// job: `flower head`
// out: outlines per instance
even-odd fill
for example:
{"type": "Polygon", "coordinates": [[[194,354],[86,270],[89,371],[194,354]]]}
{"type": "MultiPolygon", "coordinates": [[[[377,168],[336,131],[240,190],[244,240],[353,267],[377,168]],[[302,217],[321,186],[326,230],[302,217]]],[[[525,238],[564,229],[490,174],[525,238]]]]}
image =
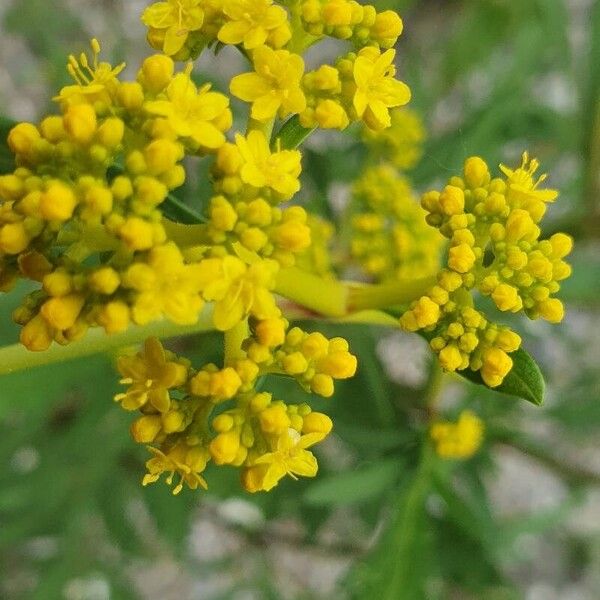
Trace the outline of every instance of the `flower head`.
{"type": "Polygon", "coordinates": [[[306,449],[323,440],[326,434],[318,432],[301,435],[294,429],[290,428],[277,438],[275,450],[259,457],[250,469],[255,471],[253,475],[255,489],[249,489],[249,491],[270,491],[284,476],[288,475],[295,479],[299,476],[306,477],[316,477],[318,466],[315,456],[306,449]]]}
{"type": "Polygon", "coordinates": [[[129,386],[128,391],[115,395],[115,400],[121,403],[122,407],[127,410],[136,410],[149,403],[156,411],[165,412],[170,408],[170,399],[169,390],[180,386],[187,381],[187,368],[181,363],[171,360],[172,355],[166,352],[158,339],[150,338],[145,342],[144,351],[132,356],[121,356],[118,361],[118,369],[122,376],[121,383],[129,386]]]}
{"type": "Polygon", "coordinates": [[[147,102],[144,108],[148,113],[165,117],[176,134],[183,138],[188,138],[198,147],[212,150],[219,147],[225,143],[223,132],[231,123],[231,115],[228,98],[222,94],[210,91],[210,85],[204,86],[198,90],[192,80],[188,71],[175,76],[166,89],[166,98],[147,102]]]}
{"type": "Polygon", "coordinates": [[[279,310],[276,306],[274,298],[271,292],[274,286],[278,264],[272,260],[260,260],[249,266],[236,256],[226,256],[222,258],[211,258],[203,260],[198,266],[198,282],[201,286],[204,300],[215,302],[213,320],[217,329],[224,331],[230,329],[250,314],[260,319],[279,316],[279,310]]]}
{"type": "Polygon", "coordinates": [[[85,53],[81,54],[78,60],[73,54],[69,58],[67,69],[76,84],[63,87],[59,95],[53,99],[64,104],[84,102],[92,102],[99,99],[108,100],[107,89],[117,83],[117,78],[126,66],[124,62],[115,67],[106,62],[99,62],[98,58],[101,51],[100,43],[96,39],[91,39],[92,59],[91,63],[85,53]]]}
{"type": "Polygon", "coordinates": [[[273,4],[273,0],[225,0],[223,10],[228,19],[218,32],[218,39],[223,43],[236,45],[241,43],[248,51],[266,44],[271,34],[276,34],[274,41],[277,47],[283,46],[291,37],[287,14],[284,8],[273,4]]]}
{"type": "Polygon", "coordinates": [[[182,325],[196,323],[203,304],[198,277],[201,270],[198,264],[185,265],[181,252],[175,244],[171,242],[164,245],[155,247],[149,252],[147,261],[134,263],[123,275],[123,285],[135,293],[132,308],[132,318],[138,324],[145,324],[164,315],[174,322],[182,325]]]}
{"type": "Polygon", "coordinates": [[[301,170],[301,155],[299,151],[293,150],[283,150],[272,152],[264,133],[257,131],[251,131],[246,138],[240,134],[236,134],[236,144],[243,160],[240,175],[243,182],[256,188],[270,188],[287,199],[291,198],[300,188],[299,177],[301,170]]]}
{"type": "Polygon", "coordinates": [[[244,73],[233,78],[230,85],[231,94],[246,102],[252,103],[251,117],[260,121],[267,121],[278,115],[282,118],[288,115],[301,113],[306,107],[306,99],[301,86],[301,81],[304,71],[304,62],[300,55],[293,54],[286,50],[274,50],[266,46],[259,46],[253,53],[254,72],[244,73]]]}
{"type": "Polygon", "coordinates": [[[466,410],[461,413],[457,422],[439,421],[432,425],[430,431],[430,436],[434,443],[436,452],[441,458],[464,460],[472,457],[479,449],[483,441],[484,429],[484,424],[482,420],[471,411],[466,410]]]}
{"type": "Polygon", "coordinates": [[[411,95],[408,86],[395,78],[395,68],[393,63],[395,56],[395,50],[390,49],[382,54],[371,48],[367,48],[360,52],[354,64],[353,76],[356,87],[353,103],[358,116],[371,128],[377,130],[389,127],[391,123],[389,108],[400,106],[409,102],[411,95]]]}
{"type": "Polygon", "coordinates": [[[173,495],[179,494],[183,488],[184,482],[191,490],[200,487],[207,489],[207,484],[205,480],[200,474],[205,468],[209,457],[205,449],[199,446],[189,446],[185,443],[179,443],[165,453],[156,448],[148,447],[148,450],[155,456],[146,462],[147,473],[144,477],[142,482],[144,486],[156,482],[163,473],[169,473],[166,481],[167,485],[172,485],[175,474],[180,476],[180,481],[173,489],[173,495]]]}
{"type": "Polygon", "coordinates": [[[142,16],[142,23],[164,34],[163,52],[168,55],[175,55],[183,48],[190,32],[197,31],[202,27],[204,20],[204,12],[201,6],[201,0],[166,0],[168,1],[157,2],[147,7],[142,16]]]}

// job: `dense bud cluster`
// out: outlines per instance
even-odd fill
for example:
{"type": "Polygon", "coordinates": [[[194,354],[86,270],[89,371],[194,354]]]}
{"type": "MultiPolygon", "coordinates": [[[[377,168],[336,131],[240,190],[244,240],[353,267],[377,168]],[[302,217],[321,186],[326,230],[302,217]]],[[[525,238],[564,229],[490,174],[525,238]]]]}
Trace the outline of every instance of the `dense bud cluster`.
{"type": "Polygon", "coordinates": [[[151,444],[152,457],[148,462],[144,484],[156,481],[163,472],[168,474],[167,483],[172,484],[174,474],[181,478],[172,492],[178,493],[184,484],[193,489],[207,485],[202,474],[209,462],[241,468],[241,481],[247,492],[268,491],[285,475],[314,477],[317,472],[316,458],[306,449],[324,439],[332,429],[332,422],[326,415],[312,411],[308,404],[292,405],[274,399],[270,393],[257,391],[257,380],[264,375],[277,373],[295,378],[301,386],[327,398],[333,394],[334,380],[352,377],[356,369],[356,358],[348,352],[347,342],[338,337],[330,340],[318,333],[306,333],[296,327],[289,330],[286,320],[276,318],[253,322],[252,330],[242,346],[248,350],[244,357],[232,361],[222,368],[210,363],[197,370],[186,360],[166,351],[156,338],[147,339],[144,351],[132,356],[121,356],[118,366],[127,390],[114,397],[124,409],[142,413],[131,426],[132,437],[140,444],[151,444]]]}
{"type": "Polygon", "coordinates": [[[444,368],[450,371],[469,369],[480,372],[485,382],[492,387],[498,386],[513,366],[509,354],[519,348],[521,341],[519,336],[508,328],[491,323],[474,305],[472,292],[477,291],[491,298],[500,311],[525,312],[531,319],[542,318],[555,323],[563,319],[563,304],[553,296],[560,290],[560,281],[570,276],[570,266],[562,260],[572,249],[572,239],[560,233],[541,241],[539,224],[546,210],[546,204],[555,200],[559,192],[537,188],[546,177],[533,178],[540,164],[525,154],[521,166],[514,170],[502,166],[503,178],[492,178],[484,161],[475,156],[465,162],[463,177],[452,177],[442,192],[432,191],[423,196],[422,205],[428,213],[427,221],[450,240],[447,267],[439,273],[437,285],[415,302],[401,320],[402,327],[411,331],[424,330],[431,335],[431,348],[437,353],[444,368]]]}
{"type": "Polygon", "coordinates": [[[464,460],[472,457],[482,445],[485,427],[483,421],[471,411],[466,410],[461,412],[456,422],[444,421],[437,421],[432,424],[429,433],[437,454],[444,459],[464,460]]]}
{"type": "MultiPolygon", "coordinates": [[[[181,325],[205,325],[224,333],[224,363],[194,367],[188,360],[165,351],[158,339],[147,339],[143,352],[118,359],[124,391],[115,397],[123,409],[140,413],[130,429],[134,439],[151,450],[144,485],[165,475],[174,489],[207,487],[203,474],[209,463],[240,468],[242,484],[248,492],[269,491],[285,476],[315,476],[318,466],[310,448],[331,433],[332,421],[306,404],[287,404],[262,389],[272,375],[291,378],[307,393],[329,398],[334,394],[334,381],[353,377],[358,365],[345,340],[295,328],[286,317],[300,314],[350,318],[366,307],[387,310],[415,278],[420,290],[403,296],[404,306],[414,300],[399,322],[407,331],[425,331],[445,370],[479,370],[486,384],[497,387],[513,365],[509,354],[521,344],[518,334],[490,322],[474,305],[474,291],[490,297],[499,309],[557,322],[563,317],[562,303],[554,297],[570,269],[563,259],[571,250],[571,239],[561,233],[540,241],[539,221],[557,192],[538,189],[537,163],[525,157],[521,167],[493,180],[481,158],[468,159],[462,178],[454,177],[443,191],[427,193],[417,205],[408,179],[398,172],[412,167],[422,154],[423,128],[416,114],[398,108],[410,101],[410,89],[396,77],[394,45],[403,28],[398,14],[348,0],[166,0],[148,5],[142,16],[151,46],[161,53],[146,58],[133,81],[123,80],[123,67],[99,61],[100,45],[92,40],[92,56],[70,57],[67,68],[74,81],[56,96],[58,111],[36,123],[20,123],[11,130],[7,142],[17,161],[14,172],[0,176],[0,291],[7,291],[21,278],[34,283],[13,316],[21,326],[21,342],[32,352],[81,339],[90,327],[101,327],[109,335],[162,320],[181,325]],[[296,146],[315,128],[340,130],[360,122],[369,157],[355,184],[338,256],[329,253],[335,225],[297,205],[303,156],[296,146]],[[247,69],[230,80],[229,94],[217,92],[193,74],[193,63],[177,68],[175,62],[195,59],[208,46],[217,52],[226,44],[235,46],[248,61],[247,69]],[[206,206],[187,205],[174,194],[186,181],[186,168],[199,158],[209,161],[206,206]],[[328,36],[348,42],[334,62],[306,70],[304,51],[328,36]],[[377,286],[336,281],[334,269],[349,255],[377,286]],[[230,95],[244,102],[248,118],[243,133],[234,129],[230,95]],[[438,271],[442,238],[450,240],[446,267],[438,271]],[[437,285],[418,297],[437,271],[437,285]]],[[[457,424],[436,423],[430,433],[440,455],[460,457],[474,452],[481,436],[474,419],[463,415],[457,424]]]]}
{"type": "Polygon", "coordinates": [[[354,0],[301,0],[301,17],[306,31],[313,36],[318,37],[325,35],[343,40],[350,40],[358,47],[373,45],[386,49],[394,46],[403,29],[402,21],[396,12],[389,10],[378,13],[374,5],[362,5],[354,0]]]}
{"type": "Polygon", "coordinates": [[[360,265],[366,273],[378,280],[406,279],[424,277],[435,274],[439,268],[440,253],[443,239],[436,230],[427,225],[424,212],[417,202],[408,180],[402,176],[390,165],[384,164],[367,168],[353,186],[351,255],[360,265]]]}
{"type": "Polygon", "coordinates": [[[81,337],[90,325],[99,325],[112,333],[126,329],[130,322],[144,324],[164,316],[179,324],[195,323],[203,304],[202,285],[197,276],[198,267],[187,263],[182,249],[169,239],[160,207],[171,191],[185,183],[185,171],[181,163],[186,154],[205,155],[226,144],[223,132],[232,124],[228,97],[211,91],[209,84],[198,89],[191,79],[189,69],[176,75],[172,59],[159,55],[146,59],[135,82],[122,82],[117,78],[120,69],[98,61],[99,44],[93,41],[93,65],[84,54],[78,60],[71,56],[69,69],[77,84],[65,87],[57,98],[62,114],[45,118],[38,126],[24,122],[11,130],[8,141],[19,165],[13,174],[0,177],[0,195],[4,200],[0,217],[0,267],[6,287],[19,276],[39,282],[41,288],[28,296],[14,318],[24,326],[20,340],[31,350],[45,350],[53,340],[63,344],[81,337]]]}
{"type": "Polygon", "coordinates": [[[380,131],[374,131],[365,126],[362,131],[362,139],[368,149],[370,157],[374,160],[389,163],[399,170],[404,171],[411,169],[419,162],[423,154],[423,144],[426,138],[424,125],[420,117],[415,111],[408,109],[396,109],[391,111],[391,123],[390,127],[380,131]]]}

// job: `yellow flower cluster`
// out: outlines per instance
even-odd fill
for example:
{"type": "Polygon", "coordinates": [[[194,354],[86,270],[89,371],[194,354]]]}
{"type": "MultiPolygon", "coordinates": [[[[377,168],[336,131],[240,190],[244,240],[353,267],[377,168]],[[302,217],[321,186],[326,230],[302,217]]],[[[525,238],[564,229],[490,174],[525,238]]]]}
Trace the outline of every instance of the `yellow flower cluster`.
{"type": "Polygon", "coordinates": [[[295,205],[281,208],[279,204],[290,199],[300,189],[299,176],[301,171],[300,152],[296,150],[271,150],[264,134],[259,131],[252,131],[246,136],[236,134],[236,144],[228,143],[218,150],[213,170],[213,187],[218,194],[211,199],[209,206],[209,219],[207,235],[211,245],[211,253],[216,256],[228,252],[227,248],[232,248],[249,262],[256,262],[259,258],[275,260],[277,265],[290,266],[295,263],[295,255],[307,249],[311,243],[311,232],[307,222],[308,216],[304,208],[295,205]]]}
{"type": "Polygon", "coordinates": [[[393,11],[389,10],[378,13],[375,7],[371,5],[362,5],[354,0],[301,0],[301,17],[306,31],[313,36],[320,37],[324,35],[344,40],[351,40],[356,46],[363,47],[369,45],[376,45],[382,48],[390,48],[394,46],[403,29],[403,24],[398,14],[393,11]]]}
{"type": "Polygon", "coordinates": [[[275,48],[280,48],[289,42],[292,35],[288,14],[282,6],[274,4],[272,0],[168,0],[151,4],[142,14],[142,21],[148,28],[148,41],[153,47],[178,60],[186,60],[197,57],[207,45],[218,41],[224,44],[239,45],[248,51],[266,45],[275,48]]]}
{"type": "Polygon", "coordinates": [[[426,138],[425,128],[419,114],[412,110],[404,108],[391,110],[391,123],[390,127],[381,131],[374,131],[364,126],[362,133],[362,139],[369,151],[370,158],[379,161],[387,162],[403,172],[416,166],[423,154],[423,144],[426,138]]]}
{"type": "Polygon", "coordinates": [[[336,229],[333,223],[322,217],[310,213],[307,222],[310,232],[311,244],[306,250],[296,255],[296,265],[300,268],[304,270],[329,279],[334,277],[333,268],[334,261],[331,252],[331,247],[336,229]]]}
{"type": "MultiPolygon", "coordinates": [[[[114,398],[125,410],[139,413],[130,430],[136,442],[151,445],[144,485],[162,477],[175,489],[207,487],[204,472],[209,463],[240,468],[243,487],[250,492],[271,490],[285,475],[315,477],[319,465],[309,449],[330,434],[332,421],[306,404],[287,404],[261,389],[264,376],[290,377],[307,393],[331,398],[336,380],[352,378],[358,365],[345,340],[293,327],[283,316],[276,294],[325,315],[343,316],[353,311],[352,286],[334,281],[328,246],[334,227],[294,203],[301,186],[302,156],[296,146],[313,128],[340,129],[361,121],[370,158],[353,189],[350,254],[376,280],[424,278],[437,272],[443,238],[450,240],[447,264],[428,293],[414,301],[399,323],[409,331],[425,330],[446,370],[474,369],[489,386],[498,386],[513,364],[509,355],[521,344],[518,334],[488,321],[474,305],[473,292],[489,295],[499,309],[559,322],[564,310],[554,295],[571,270],[563,260],[571,248],[571,239],[561,233],[540,241],[539,221],[557,192],[538,189],[537,163],[525,157],[522,166],[493,180],[481,158],[468,159],[463,178],[452,178],[444,191],[426,193],[419,207],[401,170],[412,167],[421,155],[424,130],[414,113],[398,109],[410,100],[410,89],[396,78],[394,45],[403,28],[399,15],[350,0],[169,0],[151,3],[142,14],[150,44],[162,53],[146,58],[133,81],[122,78],[123,67],[99,61],[100,45],[92,40],[92,55],[71,56],[67,68],[74,81],[55,97],[59,110],[39,123],[21,123],[11,131],[7,141],[17,160],[14,172],[0,177],[0,291],[6,291],[21,277],[36,286],[14,313],[24,346],[36,352],[81,338],[89,327],[98,326],[110,334],[164,319],[180,325],[194,325],[207,304],[215,329],[225,333],[224,365],[208,364],[195,368],[189,361],[164,350],[159,340],[148,338],[141,353],[121,357],[117,363],[126,389],[114,398]],[[231,80],[228,94],[248,104],[248,123],[244,134],[234,130],[229,96],[192,77],[193,64],[177,69],[175,62],[197,57],[205,47],[236,46],[248,60],[248,69],[231,80]],[[199,213],[172,195],[186,182],[186,165],[198,156],[209,160],[208,202],[199,213]],[[335,62],[307,72],[303,52],[327,36],[349,42],[335,62]],[[177,210],[186,211],[185,223],[168,220],[177,210]]],[[[466,457],[477,450],[483,431],[478,418],[464,412],[457,424],[436,423],[430,433],[441,456],[466,457]]]]}
{"type": "Polygon", "coordinates": [[[208,487],[202,474],[209,462],[241,468],[241,483],[248,492],[270,491],[285,475],[315,477],[318,467],[315,457],[307,448],[323,440],[332,430],[332,420],[324,414],[312,411],[308,404],[292,405],[273,399],[271,394],[256,389],[258,379],[264,375],[276,373],[293,377],[304,387],[327,398],[333,394],[333,380],[352,377],[356,368],[356,358],[348,352],[347,343],[339,338],[330,340],[317,333],[308,334],[297,328],[290,329],[283,319],[252,320],[251,331],[243,346],[248,350],[246,356],[232,361],[222,369],[211,363],[196,371],[188,361],[164,350],[158,339],[148,338],[143,351],[133,356],[121,356],[118,365],[126,391],[114,397],[124,409],[142,413],[131,426],[132,437],[140,444],[153,444],[149,448],[153,456],[148,462],[144,485],[157,481],[163,473],[167,473],[167,484],[172,485],[175,474],[180,478],[172,492],[176,494],[186,485],[192,489],[208,487]]]}
{"type": "Polygon", "coordinates": [[[275,3],[271,0],[170,0],[153,4],[145,10],[142,20],[149,28],[148,39],[154,47],[179,60],[194,58],[208,45],[218,42],[240,47],[251,60],[252,70],[234,77],[230,85],[231,94],[251,105],[250,117],[265,124],[277,118],[299,115],[302,126],[343,129],[351,122],[361,120],[371,128],[380,130],[390,125],[389,108],[406,104],[410,98],[409,87],[395,79],[394,52],[392,48],[402,32],[402,20],[394,11],[377,12],[372,5],[363,6],[352,0],[313,0],[275,3]],[[327,35],[351,42],[356,50],[340,58],[334,66],[324,65],[306,74],[303,51],[327,35]]]}
{"type": "Polygon", "coordinates": [[[471,411],[466,410],[461,412],[456,422],[440,421],[434,422],[430,429],[430,437],[433,442],[436,453],[441,457],[445,459],[465,460],[474,456],[482,445],[485,427],[483,421],[471,411]]]}
{"type": "Polygon", "coordinates": [[[399,174],[395,168],[387,163],[379,166],[368,167],[354,184],[351,204],[352,218],[351,255],[367,274],[379,281],[398,279],[419,278],[435,274],[438,270],[443,237],[425,222],[425,213],[416,200],[408,180],[399,174]]]}
{"type": "Polygon", "coordinates": [[[521,338],[508,328],[491,323],[474,305],[472,292],[477,291],[491,298],[499,310],[514,312],[524,311],[531,319],[542,318],[554,323],[561,321],[564,313],[562,303],[553,296],[560,290],[560,281],[570,276],[571,269],[563,259],[571,251],[572,241],[569,236],[559,233],[546,240],[540,240],[541,229],[538,225],[546,210],[546,204],[555,200],[559,192],[538,187],[545,177],[534,178],[540,164],[525,154],[521,166],[514,170],[501,166],[505,178],[492,178],[485,162],[476,156],[465,161],[463,177],[452,177],[442,192],[432,191],[423,196],[422,205],[428,213],[427,221],[451,241],[446,266],[439,274],[437,284],[424,296],[417,300],[401,318],[401,326],[410,331],[425,330],[432,339],[430,343],[447,371],[470,369],[481,372],[482,379],[491,387],[499,386],[512,367],[512,360],[509,355],[520,346],[521,338]]]}
{"type": "Polygon", "coordinates": [[[394,64],[395,50],[391,49],[382,52],[378,47],[368,46],[357,52],[352,52],[338,59],[334,67],[325,64],[315,71],[306,74],[303,81],[307,99],[307,107],[300,115],[300,123],[307,128],[318,127],[329,129],[344,129],[351,122],[361,121],[370,129],[380,131],[391,126],[390,109],[407,104],[411,96],[408,86],[395,78],[396,72],[394,64]]]}
{"type": "Polygon", "coordinates": [[[121,68],[98,62],[99,44],[93,41],[93,62],[84,55],[70,58],[69,69],[76,83],[64,88],[57,98],[62,114],[46,117],[39,125],[20,123],[10,132],[8,140],[18,166],[12,174],[0,177],[0,268],[5,289],[19,276],[39,282],[40,289],[29,295],[14,317],[23,327],[21,340],[30,350],[44,350],[55,340],[63,344],[81,337],[90,325],[101,325],[110,333],[126,329],[130,322],[144,324],[164,316],[178,324],[194,324],[203,305],[210,280],[206,268],[190,263],[183,250],[168,235],[160,208],[172,190],[185,183],[185,170],[181,163],[185,155],[202,155],[214,152],[226,143],[224,133],[231,125],[232,117],[227,96],[211,91],[208,84],[198,88],[191,79],[189,69],[176,75],[172,59],[158,54],[145,60],[135,81],[122,82],[117,78],[121,68]]]}

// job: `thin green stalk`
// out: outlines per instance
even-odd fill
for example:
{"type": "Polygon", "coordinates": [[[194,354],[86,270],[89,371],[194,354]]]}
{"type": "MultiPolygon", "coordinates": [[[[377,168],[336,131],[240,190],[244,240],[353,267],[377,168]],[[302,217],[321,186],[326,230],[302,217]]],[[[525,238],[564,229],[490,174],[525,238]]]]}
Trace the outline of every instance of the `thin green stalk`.
{"type": "Polygon", "coordinates": [[[445,381],[444,372],[439,362],[435,356],[432,357],[428,383],[423,396],[423,406],[426,408],[430,418],[435,416],[437,414],[438,406],[442,396],[445,381]]]}
{"type": "Polygon", "coordinates": [[[229,365],[240,359],[245,358],[246,354],[242,348],[242,344],[249,334],[249,330],[248,319],[244,319],[231,329],[225,332],[224,336],[225,340],[225,364],[229,365]]]}
{"type": "Polygon", "coordinates": [[[390,307],[409,303],[423,295],[434,285],[436,280],[433,276],[424,278],[411,280],[400,280],[389,283],[374,285],[348,284],[349,290],[349,302],[348,307],[350,312],[354,312],[359,310],[388,308],[390,307]]]}
{"type": "Polygon", "coordinates": [[[424,518],[425,504],[431,485],[431,475],[435,456],[430,444],[424,443],[419,466],[406,495],[401,498],[397,519],[393,526],[391,539],[389,541],[389,548],[394,550],[394,555],[390,558],[388,563],[391,567],[389,574],[385,573],[388,577],[380,591],[382,600],[399,600],[404,592],[409,597],[408,585],[411,580],[411,571],[414,567],[414,550],[419,544],[418,537],[422,535],[423,529],[420,525],[420,521],[424,518]]]}
{"type": "Polygon", "coordinates": [[[333,317],[342,317],[348,314],[347,306],[348,290],[344,284],[335,280],[328,280],[294,267],[283,269],[278,273],[275,292],[304,307],[324,316],[333,317]]]}
{"type": "MultiPolygon", "coordinates": [[[[211,310],[207,309],[200,315],[198,323],[192,326],[178,326],[163,320],[143,327],[132,326],[125,333],[108,335],[98,328],[90,329],[84,338],[65,346],[55,345],[43,352],[31,352],[19,344],[0,348],[0,375],[104,352],[109,352],[124,346],[137,344],[152,336],[166,338],[213,330],[211,310]]],[[[360,308],[361,301],[352,306],[348,298],[355,289],[355,284],[326,279],[297,268],[293,267],[279,271],[275,292],[303,308],[312,311],[318,316],[340,322],[372,324],[389,327],[398,327],[398,320],[378,310],[360,308]]],[[[378,286],[371,286],[376,289],[371,295],[367,286],[361,286],[360,292],[366,299],[363,304],[385,308],[390,296],[384,286],[384,294],[379,293],[378,286]]],[[[229,354],[232,360],[240,357],[243,329],[239,329],[230,333],[226,346],[232,348],[229,354]]],[[[196,240],[202,226],[198,225],[193,226],[169,223],[169,227],[176,228],[181,236],[196,240]]],[[[413,288],[402,285],[393,297],[397,300],[400,295],[407,301],[411,300],[408,290],[415,294],[420,293],[420,286],[413,288]]],[[[284,312],[290,319],[306,317],[307,313],[299,313],[292,308],[284,312]]]]}
{"type": "Polygon", "coordinates": [[[21,371],[40,366],[54,364],[99,353],[104,353],[113,351],[123,347],[139,344],[149,337],[168,338],[213,330],[212,315],[212,310],[204,310],[197,324],[190,326],[181,326],[165,321],[156,322],[146,326],[132,326],[123,333],[108,335],[99,328],[90,330],[84,338],[65,346],[54,344],[47,350],[43,352],[31,352],[21,345],[17,344],[0,348],[0,375],[21,371]]]}

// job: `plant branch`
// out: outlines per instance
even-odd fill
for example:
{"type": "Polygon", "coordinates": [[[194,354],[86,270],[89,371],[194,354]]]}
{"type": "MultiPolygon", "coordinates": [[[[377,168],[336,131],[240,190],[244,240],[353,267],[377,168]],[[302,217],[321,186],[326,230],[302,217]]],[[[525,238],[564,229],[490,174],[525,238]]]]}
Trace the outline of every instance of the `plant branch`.
{"type": "Polygon", "coordinates": [[[212,317],[212,310],[205,309],[201,314],[197,324],[190,326],[176,325],[167,321],[159,321],[146,326],[133,326],[123,333],[109,335],[99,328],[91,329],[84,338],[65,346],[54,344],[47,350],[43,352],[31,352],[20,344],[12,345],[0,348],[0,375],[8,374],[40,366],[54,364],[99,353],[106,352],[131,345],[139,344],[149,337],[168,338],[213,330],[212,317]]]}

